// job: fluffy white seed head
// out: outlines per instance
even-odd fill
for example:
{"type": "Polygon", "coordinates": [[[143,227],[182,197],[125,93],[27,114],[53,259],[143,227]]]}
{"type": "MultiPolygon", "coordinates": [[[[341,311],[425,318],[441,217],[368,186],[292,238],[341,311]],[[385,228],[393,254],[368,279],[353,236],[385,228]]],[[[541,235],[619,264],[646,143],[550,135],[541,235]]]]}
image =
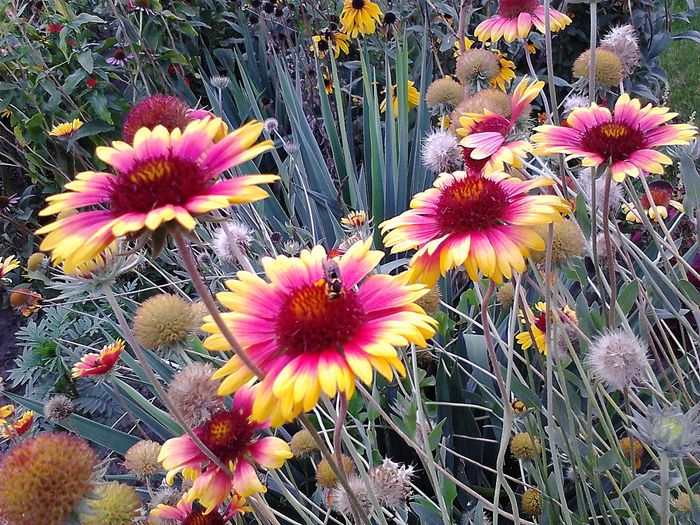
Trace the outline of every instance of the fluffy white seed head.
{"type": "Polygon", "coordinates": [[[618,329],[603,333],[593,341],[590,347],[587,362],[593,376],[603,382],[605,386],[613,390],[621,390],[631,385],[642,378],[647,364],[647,346],[637,336],[622,329],[618,329]]]}
{"type": "Polygon", "coordinates": [[[252,230],[242,223],[238,222],[230,222],[226,224],[227,228],[221,226],[215,233],[212,240],[214,251],[222,262],[232,263],[237,260],[235,249],[236,243],[240,251],[248,248],[253,238],[252,230]]]}
{"type": "Polygon", "coordinates": [[[639,47],[637,34],[633,26],[627,24],[614,27],[605,35],[601,41],[601,48],[613,51],[620,59],[622,65],[624,77],[628,77],[640,63],[641,59],[641,53],[639,47]]]}
{"type": "MultiPolygon", "coordinates": [[[[593,183],[591,179],[592,172],[590,168],[586,168],[580,172],[578,179],[585,196],[588,204],[592,207],[593,197],[593,183]]],[[[623,199],[623,191],[620,183],[611,181],[609,200],[610,210],[617,210],[621,206],[623,199]]],[[[603,205],[605,196],[605,179],[601,177],[595,180],[595,192],[596,208],[601,209],[603,205]]]]}
{"type": "Polygon", "coordinates": [[[424,138],[422,146],[422,157],[424,166],[429,169],[437,173],[452,172],[460,169],[462,162],[462,158],[457,139],[451,132],[443,130],[435,130],[430,133],[424,138]]]}

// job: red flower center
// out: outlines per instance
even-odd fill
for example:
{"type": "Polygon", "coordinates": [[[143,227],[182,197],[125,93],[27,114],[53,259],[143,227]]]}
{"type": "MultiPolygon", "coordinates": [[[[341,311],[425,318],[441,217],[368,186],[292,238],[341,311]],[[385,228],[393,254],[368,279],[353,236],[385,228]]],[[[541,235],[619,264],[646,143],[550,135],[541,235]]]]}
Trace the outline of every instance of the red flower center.
{"type": "Polygon", "coordinates": [[[113,212],[119,215],[130,212],[147,213],[156,208],[166,205],[181,205],[191,197],[199,193],[211,180],[211,176],[202,170],[200,166],[194,162],[169,155],[165,157],[159,157],[146,160],[138,164],[127,174],[121,174],[112,189],[111,200],[111,207],[113,212]]]}
{"type": "Polygon", "coordinates": [[[498,15],[505,18],[517,18],[522,13],[527,13],[532,14],[540,5],[539,0],[500,0],[498,8],[498,15]]]}
{"type": "Polygon", "coordinates": [[[246,454],[254,439],[253,429],[250,423],[248,415],[239,410],[231,410],[233,411],[218,412],[211,419],[198,429],[199,436],[203,443],[224,463],[235,462],[246,454]]]}
{"type": "Polygon", "coordinates": [[[542,333],[546,333],[547,325],[547,317],[546,313],[541,313],[534,323],[534,326],[539,329],[542,333]]]}
{"type": "Polygon", "coordinates": [[[225,521],[218,512],[215,511],[208,514],[204,514],[205,509],[198,505],[197,505],[190,514],[186,517],[182,523],[182,525],[225,525],[225,521]]]}
{"type": "MultiPolygon", "coordinates": [[[[670,192],[664,189],[658,188],[650,188],[650,192],[654,203],[657,206],[661,206],[668,207],[670,203],[671,197],[670,192]]],[[[651,204],[645,191],[645,193],[640,196],[640,202],[644,210],[651,208],[651,204]]]]}
{"type": "Polygon", "coordinates": [[[474,174],[455,181],[444,187],[436,207],[435,219],[440,227],[443,234],[451,233],[460,234],[484,231],[504,223],[503,215],[510,205],[510,199],[497,181],[474,174]]]}
{"type": "Polygon", "coordinates": [[[601,124],[587,130],[581,139],[581,145],[584,150],[596,153],[607,159],[614,161],[626,159],[633,152],[644,148],[644,137],[642,132],[623,123],[610,122],[601,124]]]}
{"type": "Polygon", "coordinates": [[[306,352],[319,353],[326,350],[333,349],[342,352],[343,345],[352,339],[365,317],[365,313],[354,291],[343,289],[338,296],[331,298],[324,278],[317,282],[298,289],[289,294],[278,315],[276,334],[279,344],[294,355],[300,355],[306,352]]]}

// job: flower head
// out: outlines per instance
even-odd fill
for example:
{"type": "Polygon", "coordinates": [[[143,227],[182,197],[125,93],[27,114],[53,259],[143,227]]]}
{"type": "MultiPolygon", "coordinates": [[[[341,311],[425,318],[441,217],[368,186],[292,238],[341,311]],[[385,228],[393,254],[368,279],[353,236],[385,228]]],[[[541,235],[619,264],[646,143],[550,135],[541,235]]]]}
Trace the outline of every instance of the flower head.
{"type": "Polygon", "coordinates": [[[643,442],[653,447],[658,451],[672,457],[676,457],[688,454],[697,454],[700,450],[700,404],[696,404],[684,414],[678,402],[662,409],[654,399],[653,405],[648,410],[647,414],[643,415],[636,411],[631,419],[635,425],[636,429],[630,431],[643,442]]]}
{"type": "Polygon", "coordinates": [[[112,147],[97,147],[97,156],[116,170],[116,174],[92,171],[79,173],[75,180],[66,185],[67,192],[48,197],[49,206],[39,213],[48,215],[67,210],[102,204],[106,208],[83,212],[61,219],[42,228],[38,233],[47,235],[41,246],[42,250],[51,251],[54,263],[63,263],[65,272],[73,271],[77,266],[101,253],[119,237],[138,234],[147,231],[153,232],[164,226],[177,224],[190,232],[196,225],[195,217],[230,205],[256,201],[267,197],[267,192],[256,185],[274,182],[279,177],[272,175],[240,176],[221,181],[217,180],[223,172],[272,148],[271,140],[255,144],[262,130],[262,123],[249,123],[216,142],[222,123],[220,119],[206,118],[190,122],[183,132],[178,127],[170,132],[160,125],[151,130],[143,128],[137,131],[132,146],[124,142],[114,142],[112,147]]]}
{"type": "MultiPolygon", "coordinates": [[[[40,252],[34,252],[27,260],[27,270],[30,272],[35,272],[40,270],[43,266],[46,260],[46,256],[40,252]]],[[[0,275],[2,275],[2,262],[0,262],[0,275]]]]}
{"type": "Polygon", "coordinates": [[[688,124],[665,124],[677,115],[666,108],[654,107],[650,104],[642,108],[640,101],[624,94],[618,98],[613,112],[594,103],[588,108],[575,108],[567,119],[568,127],[546,125],[535,128],[537,132],[532,139],[538,145],[535,152],[539,154],[568,154],[570,158],[582,158],[582,164],[589,167],[609,164],[614,181],[622,182],[627,175],[637,177],[647,172],[662,174],[664,170],[662,165],[672,164],[672,160],[666,155],[654,149],[660,146],[688,144],[696,134],[697,129],[688,124]]]}
{"type": "Polygon", "coordinates": [[[158,458],[161,449],[161,445],[155,442],[148,440],[143,440],[138,442],[128,449],[124,457],[124,467],[138,479],[145,480],[154,475],[162,471],[158,458]]]}
{"type": "Polygon", "coordinates": [[[191,439],[188,435],[170,439],[162,446],[159,459],[168,472],[167,479],[171,482],[180,471],[195,481],[182,498],[187,502],[198,500],[209,511],[215,509],[233,492],[243,498],[266,490],[258,478],[256,465],[271,469],[279,469],[292,454],[287,443],[275,436],[259,437],[258,432],[268,427],[267,423],[257,423],[252,420],[253,401],[257,394],[253,389],[244,386],[233,395],[231,409],[217,412],[211,419],[194,429],[195,434],[220,461],[229,467],[232,473],[231,477],[209,459],[191,439]]]}
{"type": "Polygon", "coordinates": [[[5,258],[0,257],[0,282],[4,282],[8,283],[12,281],[6,277],[10,272],[19,267],[20,263],[15,256],[9,256],[5,258]]]}
{"type": "Polygon", "coordinates": [[[342,25],[341,31],[350,37],[355,38],[360,34],[366,35],[374,33],[376,28],[376,24],[380,23],[383,15],[378,5],[370,0],[344,0],[343,8],[340,17],[340,22],[342,25]]]}
{"type": "Polygon", "coordinates": [[[472,48],[461,53],[456,63],[456,76],[462,84],[473,86],[478,91],[490,85],[492,81],[500,74],[500,64],[497,55],[488,49],[478,48],[472,48]]]}
{"type": "MultiPolygon", "coordinates": [[[[316,481],[321,488],[328,489],[334,488],[337,484],[338,480],[328,460],[324,458],[318,464],[316,468],[316,481]]],[[[342,465],[339,465],[347,477],[355,472],[355,464],[351,458],[343,454],[341,457],[341,461],[342,465]]]]}
{"type": "Polygon", "coordinates": [[[539,457],[541,453],[541,444],[539,438],[531,436],[528,432],[522,432],[517,434],[511,439],[510,448],[512,456],[519,460],[533,460],[539,457]]]}
{"type": "Polygon", "coordinates": [[[501,91],[505,92],[507,88],[516,77],[515,70],[516,66],[514,62],[508,59],[507,56],[499,51],[495,51],[499,64],[499,72],[497,76],[492,79],[490,83],[493,88],[498,87],[501,91]]]}
{"type": "Polygon", "coordinates": [[[226,525],[236,514],[248,512],[252,511],[244,499],[234,494],[229,505],[227,507],[227,516],[223,517],[218,511],[209,512],[199,504],[181,500],[174,506],[163,504],[157,505],[151,512],[151,516],[164,520],[172,520],[180,524],[187,525],[226,525]]]}
{"type": "Polygon", "coordinates": [[[502,307],[506,308],[510,308],[514,304],[515,292],[515,288],[512,283],[508,282],[509,283],[505,283],[499,287],[496,293],[496,298],[498,302],[502,307]]]}
{"type": "MultiPolygon", "coordinates": [[[[535,303],[535,308],[538,313],[537,318],[531,310],[527,310],[528,320],[521,319],[523,323],[529,323],[529,330],[526,330],[516,335],[516,340],[521,346],[524,351],[533,345],[533,336],[535,348],[541,353],[547,354],[546,334],[549,323],[553,321],[553,313],[547,314],[547,308],[544,302],[535,303]]],[[[566,305],[558,311],[560,321],[564,324],[565,330],[568,323],[578,324],[578,321],[575,312],[566,305]]]]}
{"type": "Polygon", "coordinates": [[[240,252],[245,252],[250,246],[253,236],[253,231],[244,223],[232,221],[217,229],[212,238],[212,243],[214,251],[222,262],[229,263],[234,263],[238,260],[240,252]]]}
{"type": "Polygon", "coordinates": [[[80,362],[74,365],[72,372],[72,377],[76,378],[91,375],[103,375],[111,371],[118,360],[121,354],[124,350],[124,341],[118,338],[114,343],[104,346],[99,353],[90,353],[83,355],[80,362]]]}
{"type": "Polygon", "coordinates": [[[536,517],[540,515],[542,510],[541,493],[536,489],[528,489],[523,493],[521,503],[523,511],[531,516],[536,517]]]}
{"type": "MultiPolygon", "coordinates": [[[[586,241],[580,228],[575,222],[569,219],[566,219],[558,223],[554,223],[553,227],[551,259],[554,264],[561,264],[573,258],[582,256],[586,248],[586,241]]],[[[546,258],[546,251],[537,251],[532,253],[532,259],[537,263],[544,263],[546,258]]],[[[534,230],[545,239],[547,239],[549,226],[536,226],[534,230]]]]}
{"type": "Polygon", "coordinates": [[[431,286],[450,269],[464,265],[471,279],[477,281],[479,272],[499,283],[505,278],[510,278],[513,271],[525,272],[525,257],[533,250],[543,250],[545,245],[541,237],[531,229],[533,225],[550,223],[561,220],[561,214],[569,210],[568,204],[561,198],[550,195],[526,195],[533,189],[549,185],[553,182],[544,178],[522,181],[499,171],[487,176],[462,172],[440,174],[432,188],[415,195],[411,203],[411,209],[381,224],[385,245],[392,248],[392,253],[418,248],[411,261],[410,280],[423,282],[431,286]]]}
{"type": "Polygon", "coordinates": [[[57,395],[50,398],[44,405],[44,415],[47,420],[54,423],[62,421],[71,416],[74,412],[75,408],[71,399],[64,395],[57,395]]]}
{"type": "Polygon", "coordinates": [[[61,525],[77,509],[78,505],[91,491],[93,471],[97,463],[97,457],[87,444],[81,440],[66,434],[45,433],[17,445],[4,455],[0,461],[0,517],[13,525],[61,525]]]}
{"type": "Polygon", "coordinates": [[[624,77],[629,77],[641,61],[641,53],[639,47],[638,37],[635,28],[631,25],[627,24],[614,27],[607,32],[600,42],[600,48],[614,52],[620,59],[624,77]]]}
{"type": "MultiPolygon", "coordinates": [[[[474,35],[481,41],[489,41],[496,42],[502,37],[508,44],[517,38],[526,39],[534,26],[540,33],[545,33],[545,10],[538,0],[499,0],[497,14],[481,22],[474,31],[474,35]]],[[[554,9],[550,9],[549,27],[552,32],[559,31],[571,23],[571,19],[564,14],[554,9]]]]}
{"type": "Polygon", "coordinates": [[[199,304],[190,302],[176,295],[164,293],[153,296],[143,302],[137,309],[133,322],[134,335],[141,346],[148,349],[157,349],[168,350],[187,343],[192,335],[200,326],[203,315],[203,310],[199,304]]]}
{"type": "Polygon", "coordinates": [[[18,310],[23,316],[27,317],[41,309],[39,303],[42,299],[42,295],[25,287],[20,287],[13,290],[10,295],[10,305],[18,310]]]}
{"type": "MultiPolygon", "coordinates": [[[[370,251],[371,241],[354,243],[339,259],[329,261],[325,249],[319,246],[301,252],[298,258],[282,256],[262,260],[269,282],[248,272],[238,272],[238,279],[225,283],[231,292],[218,294],[218,300],[232,312],[221,314],[250,358],[267,374],[256,394],[253,413],[256,420],[271,418],[272,426],[278,426],[315,406],[322,392],[331,398],[341,391],[349,398],[353,395],[357,378],[370,386],[374,369],[391,381],[395,370],[403,376],[404,368],[394,348],[412,342],[424,347],[426,338],[433,335],[436,323],[413,303],[428,291],[423,286],[407,284],[405,274],[394,276],[370,274],[382,257],[382,252],[370,251]]],[[[215,373],[214,378],[225,378],[218,392],[223,395],[235,391],[252,378],[252,374],[238,357],[234,357],[215,373]]],[[[216,325],[210,321],[202,329],[213,334],[204,343],[209,350],[220,351],[231,349],[216,325]]]]}
{"type": "Polygon", "coordinates": [[[426,92],[425,99],[427,107],[439,114],[452,111],[464,99],[464,88],[461,84],[450,77],[444,77],[431,83],[426,92]]]}
{"type": "MultiPolygon", "coordinates": [[[[595,50],[595,80],[599,84],[606,87],[618,87],[623,77],[623,66],[620,58],[613,50],[599,48],[595,50]]],[[[590,50],[586,50],[575,61],[573,67],[573,75],[577,78],[588,78],[589,74],[590,54],[590,50]]]]}
{"type": "MultiPolygon", "coordinates": [[[[647,214],[653,221],[665,220],[669,215],[674,216],[676,211],[683,213],[684,209],[682,202],[672,199],[674,191],[673,185],[666,181],[655,181],[649,184],[649,188],[652,199],[650,200],[646,192],[641,195],[640,202],[643,212],[647,214]],[[655,206],[656,212],[654,210],[655,206]]],[[[623,209],[626,213],[626,220],[629,222],[642,223],[642,218],[632,203],[627,203],[623,205],[623,209]]]]}
{"type": "Polygon", "coordinates": [[[134,106],[128,113],[123,125],[122,134],[124,142],[131,144],[138,130],[145,127],[152,130],[159,125],[164,126],[169,132],[177,128],[184,130],[192,119],[188,113],[190,109],[187,103],[179,97],[162,94],[156,94],[145,99],[134,106]]]}
{"type": "MultiPolygon", "coordinates": [[[[420,104],[420,94],[414,86],[414,81],[407,81],[407,95],[408,109],[410,110],[416,107],[420,104]]],[[[398,118],[399,106],[398,85],[393,85],[391,89],[391,95],[394,118],[398,118]]],[[[386,112],[387,104],[389,97],[388,92],[386,97],[382,102],[380,106],[381,112],[386,112]]]]}
{"type": "Polygon", "coordinates": [[[511,100],[509,96],[499,89],[485,89],[462,101],[455,109],[450,116],[451,126],[451,131],[456,131],[460,126],[459,120],[462,115],[474,113],[478,114],[493,113],[506,117],[510,117],[512,109],[511,100]]]}
{"type": "Polygon", "coordinates": [[[293,435],[289,444],[293,455],[296,458],[309,456],[314,452],[318,451],[319,449],[318,445],[308,430],[304,429],[293,435]]]}
{"type": "Polygon", "coordinates": [[[501,115],[492,113],[487,111],[479,114],[462,114],[459,119],[459,126],[456,131],[457,135],[463,139],[459,143],[464,149],[463,153],[468,170],[479,174],[482,170],[486,173],[503,170],[506,163],[517,167],[521,165],[521,159],[529,149],[529,143],[525,140],[509,140],[511,133],[514,129],[520,116],[525,112],[529,105],[540,93],[544,85],[540,80],[529,83],[526,77],[516,87],[511,98],[511,111],[510,118],[506,118],[501,115]]]}
{"type": "Polygon", "coordinates": [[[132,525],[135,519],[140,513],[141,501],[134,488],[126,484],[115,482],[111,482],[99,486],[94,497],[89,500],[86,511],[80,515],[81,525],[132,525]]]}
{"type": "Polygon", "coordinates": [[[220,383],[211,379],[215,369],[209,364],[199,363],[191,363],[175,375],[170,385],[168,395],[173,404],[177,407],[188,423],[193,426],[198,426],[210,419],[212,415],[224,408],[223,399],[216,394],[220,383]]]}
{"type": "Polygon", "coordinates": [[[443,130],[433,130],[423,140],[421,150],[423,165],[427,168],[437,173],[453,172],[461,168],[463,162],[461,150],[457,139],[453,133],[443,130]]]}
{"type": "Polygon", "coordinates": [[[18,419],[11,423],[1,420],[0,421],[0,435],[4,438],[15,438],[23,436],[28,432],[32,425],[36,414],[34,411],[26,410],[18,419]]]}
{"type": "Polygon", "coordinates": [[[107,64],[123,67],[129,61],[133,58],[133,54],[128,54],[125,50],[121,48],[116,48],[112,55],[106,59],[107,64]]]}
{"type": "Polygon", "coordinates": [[[647,363],[647,346],[638,337],[624,330],[619,329],[606,332],[594,339],[590,347],[587,362],[593,375],[600,380],[608,387],[614,390],[622,390],[643,377],[647,363]]]}
{"type": "MultiPolygon", "coordinates": [[[[580,185],[589,206],[593,207],[593,197],[594,185],[592,179],[594,171],[590,168],[585,168],[580,173],[578,177],[578,181],[580,185]]],[[[618,210],[622,202],[623,195],[621,185],[615,181],[611,181],[608,199],[609,205],[611,211],[618,210]]],[[[605,183],[604,179],[600,178],[595,181],[595,199],[597,208],[601,209],[605,201],[605,183]]]]}
{"type": "Polygon", "coordinates": [[[85,124],[79,119],[75,119],[70,122],[65,122],[57,125],[53,127],[49,133],[49,135],[54,137],[65,138],[73,134],[85,124]]]}
{"type": "Polygon", "coordinates": [[[314,35],[312,38],[313,44],[311,49],[315,52],[318,58],[325,58],[329,50],[333,52],[335,58],[339,57],[341,51],[345,54],[349,53],[349,49],[350,37],[345,33],[333,30],[329,28],[325,28],[320,35],[314,35]]]}

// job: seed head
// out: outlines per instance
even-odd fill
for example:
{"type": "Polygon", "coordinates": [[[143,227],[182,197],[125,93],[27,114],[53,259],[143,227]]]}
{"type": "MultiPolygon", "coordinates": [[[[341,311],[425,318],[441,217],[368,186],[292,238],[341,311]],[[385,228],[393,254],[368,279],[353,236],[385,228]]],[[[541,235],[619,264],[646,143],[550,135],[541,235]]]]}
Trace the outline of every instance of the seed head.
{"type": "Polygon", "coordinates": [[[474,48],[463,51],[457,60],[456,69],[456,76],[462,84],[470,85],[479,82],[485,85],[498,75],[500,71],[500,64],[496,54],[486,49],[477,48],[474,48]]]}
{"type": "Polygon", "coordinates": [[[444,77],[433,82],[428,88],[425,96],[425,100],[427,107],[440,113],[451,112],[464,98],[464,88],[461,84],[450,77],[444,77]]]}
{"type": "Polygon", "coordinates": [[[386,458],[382,464],[369,470],[368,474],[376,496],[379,503],[383,508],[393,509],[403,506],[407,498],[411,492],[411,481],[415,472],[413,466],[407,466],[396,463],[386,458]]]}
{"type": "Polygon", "coordinates": [[[420,306],[427,314],[432,316],[440,310],[441,291],[437,283],[429,292],[421,297],[415,301],[416,305],[420,306]]]}
{"type": "MultiPolygon", "coordinates": [[[[617,54],[610,50],[598,48],[595,52],[595,81],[605,87],[618,87],[623,77],[623,67],[620,58],[617,54]]],[[[588,78],[588,71],[590,59],[590,49],[582,53],[575,61],[573,67],[573,75],[577,78],[588,78]]]]}
{"type": "Polygon", "coordinates": [[[621,329],[604,332],[592,342],[587,359],[588,364],[593,375],[604,383],[608,387],[614,390],[622,390],[643,377],[647,361],[647,347],[637,336],[621,329]]]}
{"type": "Polygon", "coordinates": [[[231,85],[231,81],[229,77],[225,76],[215,76],[210,79],[210,81],[213,87],[219,90],[225,90],[231,85]]]}
{"type": "Polygon", "coordinates": [[[221,227],[216,231],[213,237],[213,247],[215,252],[221,261],[227,263],[235,263],[238,259],[236,249],[237,247],[239,252],[248,250],[253,239],[253,233],[251,229],[243,223],[232,221],[221,227]]]}
{"type": "MultiPolygon", "coordinates": [[[[325,458],[318,463],[316,471],[316,477],[318,485],[323,488],[328,489],[335,487],[337,483],[337,479],[329,463],[325,458]]],[[[342,459],[342,467],[346,475],[348,476],[353,473],[355,469],[355,465],[351,458],[343,454],[342,459]]]]}
{"type": "MultiPolygon", "coordinates": [[[[350,490],[355,497],[360,507],[367,515],[371,514],[373,505],[368,489],[363,479],[357,475],[351,475],[347,480],[350,490]]],[[[353,509],[348,493],[341,485],[332,490],[332,507],[342,515],[352,515],[353,509]]]]}
{"type": "Polygon", "coordinates": [[[540,456],[541,452],[541,443],[539,438],[531,436],[528,432],[522,432],[517,434],[511,439],[510,448],[512,456],[519,460],[533,460],[540,456]]]}
{"type": "Polygon", "coordinates": [[[451,130],[453,132],[460,127],[459,118],[466,113],[483,113],[487,111],[501,115],[506,117],[510,116],[512,108],[510,98],[504,93],[498,89],[485,89],[466,99],[457,106],[450,116],[451,130]]]}
{"type": "Polygon", "coordinates": [[[297,458],[301,458],[306,457],[319,450],[319,447],[309,431],[304,429],[294,434],[289,444],[294,457],[297,458]]]}
{"type": "Polygon", "coordinates": [[[168,393],[170,399],[180,411],[188,423],[194,427],[198,426],[210,419],[213,414],[224,408],[223,400],[218,395],[219,382],[211,379],[215,369],[210,365],[201,363],[193,363],[188,365],[175,375],[171,383],[168,393]]]}
{"type": "Polygon", "coordinates": [[[74,406],[72,400],[68,397],[64,395],[58,395],[49,399],[44,406],[44,414],[47,420],[53,423],[56,423],[62,421],[72,415],[74,411],[74,406]]]}
{"type": "Polygon", "coordinates": [[[423,163],[426,168],[437,173],[451,172],[456,171],[462,166],[462,157],[460,148],[456,137],[452,132],[444,130],[434,130],[424,138],[421,151],[423,163]]]}
{"type": "Polygon", "coordinates": [[[0,517],[13,525],[62,525],[93,487],[92,478],[97,461],[96,455],[84,441],[66,434],[44,433],[17,445],[0,460],[0,517]]]}
{"type": "Polygon", "coordinates": [[[508,282],[509,283],[505,283],[498,288],[496,295],[497,300],[500,305],[505,308],[510,308],[514,303],[514,295],[515,289],[512,283],[508,282]]]}
{"type": "MultiPolygon", "coordinates": [[[[572,258],[582,256],[585,250],[586,242],[584,237],[578,225],[572,221],[567,219],[553,224],[552,247],[552,262],[555,264],[560,264],[572,258]]],[[[548,237],[549,225],[541,225],[533,228],[544,240],[548,237]]],[[[545,263],[546,252],[532,252],[531,256],[534,261],[538,263],[545,263]]]]}
{"type": "Polygon", "coordinates": [[[624,77],[630,76],[641,61],[641,53],[639,47],[637,33],[633,26],[627,24],[614,27],[604,36],[600,43],[601,49],[612,51],[620,58],[624,77]]]}
{"type": "Polygon", "coordinates": [[[540,491],[533,489],[527,489],[523,494],[521,503],[523,511],[528,514],[534,517],[539,516],[542,510],[541,499],[540,491]]]}
{"type": "Polygon", "coordinates": [[[125,458],[124,465],[126,469],[138,479],[144,480],[162,471],[162,467],[158,459],[161,447],[158,443],[148,440],[142,440],[133,445],[126,453],[124,457],[125,458]]]}
{"type": "MultiPolygon", "coordinates": [[[[592,174],[591,169],[585,169],[579,174],[578,179],[580,184],[587,202],[592,208],[593,202],[593,184],[591,178],[592,174]]],[[[619,209],[623,199],[621,184],[613,181],[611,181],[609,197],[609,202],[610,210],[614,211],[619,209]]],[[[604,204],[605,192],[605,183],[603,178],[595,180],[595,190],[596,208],[602,210],[604,204]]]]}
{"type": "Polygon", "coordinates": [[[171,132],[176,128],[184,130],[190,120],[188,116],[189,107],[185,101],[177,97],[163,94],[158,94],[145,99],[132,108],[125,120],[123,127],[123,140],[131,145],[137,131],[142,128],[154,129],[157,125],[162,125],[171,132]]]}
{"type": "Polygon", "coordinates": [[[144,348],[169,350],[175,347],[186,343],[189,337],[199,328],[203,316],[203,312],[200,305],[196,303],[191,303],[177,296],[170,294],[160,294],[145,300],[137,310],[134,319],[134,334],[137,340],[144,348]]]}
{"type": "Polygon", "coordinates": [[[580,95],[573,94],[566,98],[563,104],[563,113],[568,116],[574,109],[579,108],[589,107],[590,103],[588,97],[580,95]]]}
{"type": "Polygon", "coordinates": [[[43,253],[39,252],[35,252],[28,258],[27,263],[27,270],[34,272],[40,270],[46,261],[46,257],[43,253]]]}
{"type": "Polygon", "coordinates": [[[279,126],[279,123],[277,119],[273,118],[268,118],[263,122],[264,130],[268,133],[273,133],[278,130],[279,126]]]}
{"type": "Polygon", "coordinates": [[[90,499],[88,508],[81,516],[81,525],[132,525],[136,517],[140,514],[141,504],[139,496],[131,486],[116,482],[112,482],[97,487],[97,499],[90,499]]]}

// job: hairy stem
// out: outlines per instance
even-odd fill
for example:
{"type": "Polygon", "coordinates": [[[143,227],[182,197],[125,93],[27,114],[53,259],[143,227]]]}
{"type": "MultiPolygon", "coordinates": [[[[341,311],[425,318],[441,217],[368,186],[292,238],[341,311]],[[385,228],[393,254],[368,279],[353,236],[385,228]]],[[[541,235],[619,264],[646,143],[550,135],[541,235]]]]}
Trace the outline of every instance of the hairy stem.
{"type": "Polygon", "coordinates": [[[608,313],[609,317],[609,327],[614,329],[615,321],[615,310],[617,295],[616,261],[612,249],[612,245],[610,233],[609,219],[610,197],[612,174],[608,171],[606,175],[603,200],[603,229],[607,258],[610,289],[610,308],[608,313]]]}

